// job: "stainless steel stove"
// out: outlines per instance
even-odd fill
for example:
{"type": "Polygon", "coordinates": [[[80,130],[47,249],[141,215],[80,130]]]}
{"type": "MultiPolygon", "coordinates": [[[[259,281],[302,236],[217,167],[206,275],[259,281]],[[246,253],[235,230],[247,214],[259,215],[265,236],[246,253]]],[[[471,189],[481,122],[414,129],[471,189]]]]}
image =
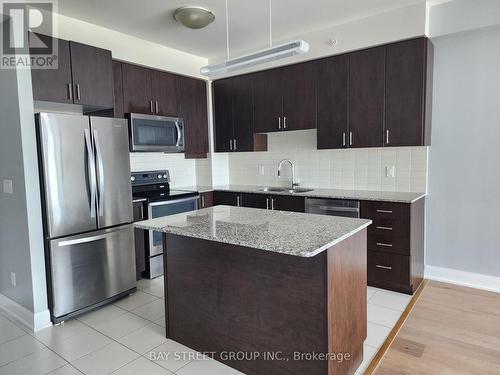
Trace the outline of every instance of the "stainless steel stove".
{"type": "MultiPolygon", "coordinates": [[[[198,204],[199,196],[197,192],[170,190],[170,176],[168,170],[156,170],[158,171],[138,172],[132,173],[131,178],[133,199],[143,199],[145,219],[149,219],[177,214],[198,209],[198,204]]],[[[163,275],[163,248],[162,233],[150,231],[145,237],[145,249],[146,269],[143,275],[146,278],[155,278],[163,275]]]]}

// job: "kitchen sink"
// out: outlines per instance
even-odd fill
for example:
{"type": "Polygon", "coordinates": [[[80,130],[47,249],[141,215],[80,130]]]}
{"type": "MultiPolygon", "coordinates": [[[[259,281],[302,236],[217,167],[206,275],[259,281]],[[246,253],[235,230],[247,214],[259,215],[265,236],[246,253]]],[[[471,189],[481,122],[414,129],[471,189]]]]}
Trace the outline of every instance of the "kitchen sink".
{"type": "Polygon", "coordinates": [[[299,188],[299,187],[292,189],[290,189],[282,187],[261,187],[263,188],[258,188],[257,191],[266,192],[286,192],[295,194],[296,193],[304,193],[309,192],[314,190],[315,189],[303,188],[299,188]]]}
{"type": "Polygon", "coordinates": [[[277,187],[265,187],[257,189],[257,191],[268,192],[283,192],[288,190],[287,188],[277,187]]]}
{"type": "Polygon", "coordinates": [[[315,189],[305,188],[296,188],[288,190],[290,193],[304,193],[313,191],[315,189]]]}

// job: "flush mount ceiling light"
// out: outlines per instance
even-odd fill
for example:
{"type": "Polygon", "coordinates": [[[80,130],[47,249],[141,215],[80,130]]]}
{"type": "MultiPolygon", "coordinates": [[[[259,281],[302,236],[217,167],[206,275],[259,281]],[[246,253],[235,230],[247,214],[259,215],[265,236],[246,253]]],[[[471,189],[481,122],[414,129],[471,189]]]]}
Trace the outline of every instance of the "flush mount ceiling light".
{"type": "Polygon", "coordinates": [[[227,59],[226,61],[218,64],[203,66],[200,70],[201,75],[209,76],[232,71],[246,67],[254,66],[263,63],[288,57],[295,55],[307,53],[309,50],[309,44],[303,40],[297,40],[275,46],[272,43],[272,0],[269,0],[269,48],[261,51],[231,59],[229,47],[228,0],[226,0],[226,37],[227,59]]]}
{"type": "Polygon", "coordinates": [[[185,7],[181,7],[175,10],[174,15],[173,14],[175,20],[185,26],[192,29],[200,29],[205,27],[211,23],[215,20],[215,15],[209,10],[201,7],[187,6],[185,7]]]}

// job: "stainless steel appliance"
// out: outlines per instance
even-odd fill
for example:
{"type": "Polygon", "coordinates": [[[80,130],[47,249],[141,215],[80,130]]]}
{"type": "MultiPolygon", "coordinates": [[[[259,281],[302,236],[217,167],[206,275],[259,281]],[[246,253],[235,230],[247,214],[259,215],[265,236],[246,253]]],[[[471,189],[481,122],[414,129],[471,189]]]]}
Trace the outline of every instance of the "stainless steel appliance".
{"type": "Polygon", "coordinates": [[[130,130],[130,151],[169,152],[184,152],[184,124],[182,118],[160,116],[130,113],[132,114],[128,114],[130,130]]]}
{"type": "Polygon", "coordinates": [[[135,270],[134,235],[132,224],[132,214],[127,120],[67,114],[39,113],[36,117],[41,178],[48,286],[51,317],[54,322],[62,321],[129,293],[136,289],[135,270]]]}
{"type": "Polygon", "coordinates": [[[306,213],[319,214],[326,215],[347,217],[358,218],[360,217],[360,205],[359,201],[331,199],[306,198],[306,213]]]}
{"type": "MultiPolygon", "coordinates": [[[[156,171],[132,173],[131,177],[133,196],[134,199],[145,199],[144,203],[144,212],[147,214],[145,219],[149,219],[166,216],[198,209],[198,204],[199,196],[197,192],[182,191],[170,190],[170,178],[168,170],[156,171]]],[[[154,278],[163,275],[163,247],[162,234],[158,232],[148,231],[148,235],[145,236],[145,248],[146,270],[143,276],[147,278],[154,278]]]]}

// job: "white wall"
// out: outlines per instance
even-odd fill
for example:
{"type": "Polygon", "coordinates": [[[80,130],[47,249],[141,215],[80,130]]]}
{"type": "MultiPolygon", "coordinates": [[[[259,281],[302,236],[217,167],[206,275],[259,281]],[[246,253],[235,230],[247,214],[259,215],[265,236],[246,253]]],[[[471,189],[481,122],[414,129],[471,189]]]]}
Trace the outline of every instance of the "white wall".
{"type": "MultiPolygon", "coordinates": [[[[435,51],[432,143],[429,154],[429,187],[427,203],[427,238],[426,271],[433,277],[442,277],[442,268],[500,277],[500,233],[498,220],[500,175],[498,164],[500,160],[500,26],[493,28],[483,29],[451,35],[434,39],[435,51]]],[[[452,273],[453,281],[460,282],[463,274],[452,273]]]]}
{"type": "Polygon", "coordinates": [[[426,192],[426,177],[427,147],[381,148],[354,149],[348,150],[317,150],[316,141],[316,130],[298,131],[268,134],[268,152],[240,153],[229,153],[229,180],[230,184],[287,185],[290,180],[289,166],[285,166],[283,177],[278,180],[277,171],[279,162],[283,159],[289,159],[294,162],[296,177],[302,186],[314,188],[323,188],[371,190],[426,192]],[[395,166],[395,177],[386,177],[385,166],[395,166]]]}

